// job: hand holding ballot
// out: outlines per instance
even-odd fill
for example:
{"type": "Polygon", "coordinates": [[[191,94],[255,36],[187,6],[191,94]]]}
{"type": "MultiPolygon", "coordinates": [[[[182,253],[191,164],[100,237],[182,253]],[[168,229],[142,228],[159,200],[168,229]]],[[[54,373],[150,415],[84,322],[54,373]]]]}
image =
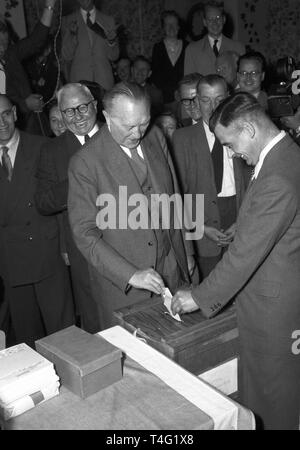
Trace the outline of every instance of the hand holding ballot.
{"type": "Polygon", "coordinates": [[[187,313],[195,311],[199,309],[198,305],[195,302],[191,294],[191,290],[190,289],[186,289],[184,290],[180,290],[176,292],[176,293],[173,297],[171,305],[172,313],[175,314],[187,313]]]}

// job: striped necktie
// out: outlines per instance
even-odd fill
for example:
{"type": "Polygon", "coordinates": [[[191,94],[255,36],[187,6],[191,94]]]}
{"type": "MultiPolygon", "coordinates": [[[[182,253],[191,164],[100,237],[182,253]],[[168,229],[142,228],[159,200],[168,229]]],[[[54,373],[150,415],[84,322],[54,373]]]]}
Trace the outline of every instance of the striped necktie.
{"type": "Polygon", "coordinates": [[[8,181],[11,181],[13,170],[12,163],[9,155],[8,154],[9,148],[5,146],[3,146],[1,147],[2,153],[2,165],[7,177],[8,181]]]}

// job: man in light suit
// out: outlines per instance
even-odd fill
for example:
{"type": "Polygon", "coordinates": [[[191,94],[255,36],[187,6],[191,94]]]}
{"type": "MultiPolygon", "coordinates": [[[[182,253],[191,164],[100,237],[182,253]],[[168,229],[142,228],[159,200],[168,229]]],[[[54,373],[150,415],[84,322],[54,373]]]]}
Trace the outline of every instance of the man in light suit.
{"type": "Polygon", "coordinates": [[[228,94],[227,85],[224,79],[218,75],[209,75],[200,79],[197,88],[198,95],[197,99],[202,119],[195,125],[176,130],[173,136],[173,150],[174,162],[183,194],[204,194],[204,234],[203,238],[195,241],[197,260],[202,278],[206,277],[222,257],[222,249],[227,247],[234,235],[236,215],[241,204],[249,177],[248,168],[242,160],[230,157],[226,148],[221,146],[219,142],[210,131],[208,125],[211,113],[228,94]]]}
{"type": "Polygon", "coordinates": [[[113,73],[111,62],[117,60],[119,55],[119,48],[114,19],[96,9],[93,0],[76,0],[80,8],[63,19],[62,26],[62,51],[61,49],[64,70],[67,81],[72,82],[77,82],[81,80],[96,82],[106,90],[112,88],[114,81],[113,73]]]}
{"type": "MultiPolygon", "coordinates": [[[[133,208],[134,196],[138,195],[144,205],[153,200],[153,194],[164,194],[172,195],[176,189],[170,166],[166,158],[166,142],[160,130],[155,126],[147,131],[150,121],[150,100],[144,88],[135,83],[124,82],[118,84],[104,96],[104,114],[106,123],[89,143],[71,159],[69,170],[69,189],[68,208],[70,222],[76,244],[92,267],[91,277],[103,329],[116,323],[113,317],[113,311],[149,298],[154,294],[160,294],[165,285],[173,291],[180,285],[189,281],[188,264],[182,230],[174,228],[172,215],[169,229],[165,229],[159,220],[159,229],[151,226],[154,215],[150,214],[147,206],[143,210],[141,227],[131,223],[137,208],[133,208]],[[107,215],[108,222],[103,218],[106,202],[108,206],[107,215]],[[120,189],[127,191],[123,199],[120,189]]],[[[193,268],[193,258],[189,257],[189,269],[193,268]]]]}
{"type": "Polygon", "coordinates": [[[245,53],[245,46],[241,43],[228,38],[222,34],[223,28],[225,24],[226,18],[224,11],[223,3],[219,2],[210,1],[204,5],[204,16],[203,21],[208,31],[208,33],[201,40],[190,43],[186,49],[185,56],[185,62],[184,73],[187,74],[195,72],[205,75],[216,73],[216,58],[225,51],[233,51],[241,55],[245,53]]]}
{"type": "Polygon", "coordinates": [[[200,308],[204,315],[209,318],[217,314],[230,299],[236,295],[236,302],[243,380],[241,388],[241,401],[257,415],[265,429],[298,429],[300,408],[300,357],[295,340],[299,337],[300,309],[300,159],[299,148],[286,133],[276,127],[253,96],[247,93],[238,93],[223,102],[212,115],[209,125],[223,145],[229,146],[237,156],[242,157],[250,165],[255,165],[255,171],[239,212],[236,234],[222,260],[204,281],[190,291],[183,290],[176,293],[172,301],[173,312],[190,312],[200,308]]]}
{"type": "Polygon", "coordinates": [[[36,172],[41,148],[47,139],[21,132],[15,128],[16,114],[16,108],[5,95],[0,95],[0,153],[1,157],[0,172],[0,275],[4,281],[4,299],[0,307],[0,328],[8,334],[8,345],[24,342],[33,347],[35,340],[74,324],[73,306],[66,275],[66,269],[60,256],[59,249],[59,235],[56,217],[43,217],[38,213],[34,198],[36,187],[36,172]]]}
{"type": "Polygon", "coordinates": [[[90,287],[88,265],[86,261],[74,243],[68,219],[67,207],[68,185],[68,165],[71,158],[85,143],[90,138],[100,129],[96,121],[97,111],[97,104],[88,88],[78,83],[70,83],[62,87],[57,93],[58,103],[67,131],[57,138],[49,140],[42,148],[37,175],[38,181],[36,197],[37,207],[40,213],[47,216],[56,214],[58,218],[62,216],[65,245],[70,266],[73,291],[77,312],[80,317],[82,329],[91,333],[97,333],[100,329],[96,307],[90,287]]]}

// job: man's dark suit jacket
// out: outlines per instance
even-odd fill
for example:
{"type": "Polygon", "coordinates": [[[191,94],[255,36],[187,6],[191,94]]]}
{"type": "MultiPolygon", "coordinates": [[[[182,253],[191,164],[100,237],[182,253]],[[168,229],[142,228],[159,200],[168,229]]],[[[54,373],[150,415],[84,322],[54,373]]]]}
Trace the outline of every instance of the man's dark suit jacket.
{"type": "Polygon", "coordinates": [[[89,287],[89,278],[87,262],[78,249],[74,242],[69,223],[67,209],[68,187],[68,168],[71,157],[81,148],[81,144],[73,133],[68,130],[58,137],[50,140],[42,147],[37,176],[38,180],[38,184],[36,196],[36,201],[39,212],[44,215],[62,214],[63,233],[65,250],[68,254],[71,265],[71,270],[73,289],[76,304],[82,320],[81,326],[87,331],[95,333],[100,330],[100,326],[93,308],[93,302],[89,287]]]}
{"type": "MultiPolygon", "coordinates": [[[[96,220],[99,209],[97,205],[97,199],[100,194],[108,194],[115,198],[118,212],[119,187],[127,187],[128,198],[134,194],[143,194],[141,187],[126,155],[112,137],[105,124],[99,132],[87,144],[83,150],[79,152],[71,159],[69,167],[69,191],[68,208],[70,222],[76,244],[89,262],[93,267],[93,277],[105,327],[112,325],[112,311],[151,297],[150,291],[132,288],[127,292],[126,288],[129,280],[136,271],[146,269],[151,267],[155,268],[158,250],[156,236],[150,226],[146,229],[133,229],[129,226],[124,229],[116,228],[101,229],[96,225],[96,220]]],[[[151,179],[154,192],[158,194],[165,193],[170,195],[174,193],[174,184],[169,166],[164,153],[166,142],[161,132],[157,127],[153,127],[142,140],[141,145],[151,179]]],[[[182,274],[182,280],[178,279],[178,273],[174,272],[170,288],[174,290],[179,285],[189,280],[186,258],[186,254],[181,231],[171,228],[168,233],[171,246],[182,274]]],[[[128,214],[135,208],[128,206],[128,214]]]]}
{"type": "Polygon", "coordinates": [[[238,215],[236,236],[219,264],[201,284],[192,290],[192,295],[206,317],[211,317],[218,313],[229,300],[236,295],[236,303],[239,334],[241,342],[241,355],[244,365],[243,399],[248,406],[263,419],[266,428],[290,429],[299,427],[300,389],[300,356],[292,353],[293,332],[300,329],[300,157],[299,147],[287,135],[268,153],[256,180],[249,187],[238,215]]]}
{"type": "MultiPolygon", "coordinates": [[[[217,193],[215,183],[214,170],[211,155],[206,136],[202,120],[196,124],[176,130],[173,136],[173,158],[179,181],[181,188],[183,194],[204,194],[204,225],[220,229],[220,216],[217,201],[217,193]]],[[[241,159],[233,158],[236,193],[236,203],[238,211],[241,204],[249,178],[249,169],[241,159]]],[[[198,254],[203,257],[210,257],[219,255],[222,249],[204,235],[201,240],[194,241],[198,254]]]]}
{"type": "Polygon", "coordinates": [[[34,197],[37,181],[35,177],[41,147],[47,139],[20,132],[20,139],[13,171],[13,177],[9,184],[1,168],[0,177],[0,273],[12,286],[16,286],[35,283],[49,276],[56,271],[57,261],[60,256],[58,238],[58,225],[55,217],[42,217],[37,210],[34,197]]]}
{"type": "Polygon", "coordinates": [[[44,26],[43,24],[39,22],[34,29],[30,36],[19,41],[9,47],[4,57],[5,63],[6,85],[6,93],[12,102],[18,106],[18,111],[23,117],[30,112],[25,102],[25,100],[32,92],[29,79],[22,64],[24,60],[39,52],[45,42],[49,32],[49,27],[44,26]]]}

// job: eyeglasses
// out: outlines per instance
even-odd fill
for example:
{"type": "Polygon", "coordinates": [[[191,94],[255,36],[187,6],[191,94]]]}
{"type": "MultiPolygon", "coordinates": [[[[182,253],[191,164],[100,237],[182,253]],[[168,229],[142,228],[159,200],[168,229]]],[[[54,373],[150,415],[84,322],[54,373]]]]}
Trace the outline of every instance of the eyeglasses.
{"type": "Polygon", "coordinates": [[[192,104],[194,105],[197,101],[197,96],[194,97],[189,99],[188,98],[184,98],[180,100],[183,105],[188,107],[192,105],[192,104]]]}
{"type": "Polygon", "coordinates": [[[76,111],[81,114],[86,114],[88,111],[89,105],[94,102],[94,99],[89,102],[84,104],[81,104],[76,107],[72,108],[68,108],[64,110],[61,110],[61,112],[65,114],[68,117],[73,117],[76,113],[76,111]]]}
{"type": "Polygon", "coordinates": [[[253,71],[249,72],[245,71],[239,71],[240,76],[245,78],[249,76],[249,77],[254,78],[258,77],[262,72],[258,71],[253,71]]]}
{"type": "Polygon", "coordinates": [[[213,17],[204,19],[207,20],[205,21],[211,24],[215,23],[215,22],[219,23],[223,20],[223,16],[217,16],[213,17]]]}

